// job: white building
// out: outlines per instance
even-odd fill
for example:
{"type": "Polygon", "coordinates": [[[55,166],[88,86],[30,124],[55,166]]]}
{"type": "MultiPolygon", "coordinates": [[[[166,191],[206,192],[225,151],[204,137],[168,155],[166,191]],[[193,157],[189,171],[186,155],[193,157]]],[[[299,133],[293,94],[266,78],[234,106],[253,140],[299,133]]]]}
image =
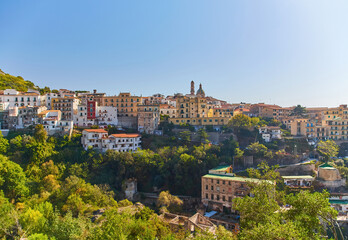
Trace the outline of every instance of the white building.
{"type": "Polygon", "coordinates": [[[89,127],[93,125],[103,126],[114,125],[112,126],[117,126],[118,122],[117,113],[117,108],[112,106],[96,106],[95,115],[96,116],[90,117],[89,117],[91,112],[87,107],[87,105],[79,105],[76,114],[74,114],[73,118],[74,124],[75,126],[84,127],[89,127]]]}
{"type": "Polygon", "coordinates": [[[51,102],[53,98],[57,98],[61,96],[60,95],[59,93],[54,93],[50,92],[52,93],[48,93],[43,96],[42,106],[43,105],[45,105],[49,111],[50,109],[51,111],[52,107],[51,102]]]}
{"type": "Polygon", "coordinates": [[[269,142],[273,140],[274,139],[278,139],[278,140],[282,138],[281,135],[281,131],[280,127],[270,126],[264,126],[266,127],[261,127],[259,128],[259,132],[264,140],[265,142],[269,142]]]}
{"type": "Polygon", "coordinates": [[[108,132],[103,129],[85,129],[82,133],[81,141],[83,146],[86,151],[90,147],[105,152],[108,150],[114,150],[120,152],[132,152],[136,151],[141,148],[141,136],[138,134],[113,134],[108,136],[108,132]]]}
{"type": "Polygon", "coordinates": [[[97,125],[105,125],[103,126],[112,125],[117,126],[118,122],[117,115],[117,108],[112,106],[97,106],[96,117],[96,121],[97,125]]]}
{"type": "Polygon", "coordinates": [[[103,129],[84,129],[82,133],[81,142],[83,146],[83,147],[86,151],[89,147],[100,150],[102,149],[102,139],[108,137],[108,132],[103,129]]]}
{"type": "Polygon", "coordinates": [[[102,139],[102,151],[104,152],[108,150],[115,150],[119,152],[134,152],[141,148],[141,138],[140,134],[113,134],[106,138],[102,139]]]}
{"type": "Polygon", "coordinates": [[[305,175],[303,176],[282,176],[283,179],[286,186],[288,186],[292,188],[304,188],[312,186],[312,182],[314,181],[314,177],[313,177],[309,175],[305,175]]]}
{"type": "Polygon", "coordinates": [[[40,106],[42,97],[39,93],[38,91],[33,90],[29,90],[26,92],[20,92],[14,89],[5,89],[7,90],[3,90],[2,94],[0,94],[0,100],[2,107],[1,105],[2,110],[7,110],[10,108],[16,107],[31,106],[40,106]]]}
{"type": "Polygon", "coordinates": [[[62,120],[61,117],[61,111],[57,110],[45,110],[47,111],[43,111],[38,114],[39,119],[39,123],[43,125],[44,129],[47,131],[48,135],[59,134],[71,134],[73,129],[73,121],[69,120],[62,120]]]}

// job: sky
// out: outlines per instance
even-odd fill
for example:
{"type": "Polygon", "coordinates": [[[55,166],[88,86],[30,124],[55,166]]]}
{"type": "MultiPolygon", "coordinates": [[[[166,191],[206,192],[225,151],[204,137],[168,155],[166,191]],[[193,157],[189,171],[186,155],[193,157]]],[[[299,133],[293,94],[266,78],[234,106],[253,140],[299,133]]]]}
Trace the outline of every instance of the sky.
{"type": "Polygon", "coordinates": [[[3,71],[34,82],[41,87],[48,86],[52,89],[64,88],[74,90],[96,90],[112,95],[117,95],[121,92],[130,92],[134,95],[148,96],[157,93],[168,95],[176,93],[189,93],[191,80],[195,81],[197,90],[201,82],[206,94],[233,103],[243,102],[254,103],[261,102],[289,106],[300,104],[308,107],[323,106],[337,106],[348,102],[348,1],[344,0],[167,0],[97,0],[30,0],[0,0],[0,67],[3,71]]]}

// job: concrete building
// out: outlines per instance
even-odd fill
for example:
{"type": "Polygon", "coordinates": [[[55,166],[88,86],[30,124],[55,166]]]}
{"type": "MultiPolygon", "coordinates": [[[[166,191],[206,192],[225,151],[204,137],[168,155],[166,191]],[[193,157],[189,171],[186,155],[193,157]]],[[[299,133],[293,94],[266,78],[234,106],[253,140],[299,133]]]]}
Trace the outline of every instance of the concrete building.
{"type": "Polygon", "coordinates": [[[293,108],[289,107],[287,108],[281,107],[277,105],[272,105],[261,103],[257,103],[259,104],[255,104],[251,105],[250,110],[251,113],[255,116],[266,118],[273,118],[279,120],[289,117],[291,113],[293,108]]]}
{"type": "Polygon", "coordinates": [[[44,129],[47,131],[48,135],[52,135],[57,134],[63,135],[66,134],[71,135],[73,130],[73,121],[71,120],[62,120],[61,117],[61,112],[58,110],[46,110],[39,113],[38,114],[38,123],[43,125],[44,129]]]}
{"type": "Polygon", "coordinates": [[[118,117],[137,117],[137,113],[138,105],[142,104],[142,97],[137,96],[133,96],[132,97],[130,93],[121,93],[117,96],[106,96],[101,98],[101,106],[110,106],[117,107],[118,111],[118,117]]]}
{"type": "Polygon", "coordinates": [[[264,126],[266,127],[261,127],[259,128],[259,132],[264,140],[266,142],[270,142],[275,139],[280,140],[282,137],[281,129],[280,127],[272,126],[264,126]]]}
{"type": "Polygon", "coordinates": [[[169,117],[170,118],[175,118],[176,116],[176,107],[168,105],[169,104],[161,104],[160,106],[159,104],[160,114],[161,115],[165,115],[169,117]]]}
{"type": "Polygon", "coordinates": [[[72,120],[74,119],[74,115],[76,115],[78,110],[79,101],[77,98],[73,97],[60,97],[56,98],[52,98],[52,104],[51,102],[52,110],[57,110],[61,111],[62,115],[62,120],[72,120]]]}
{"type": "Polygon", "coordinates": [[[13,130],[26,128],[30,126],[38,124],[38,114],[43,111],[47,108],[43,106],[24,106],[22,107],[12,107],[7,110],[2,112],[2,121],[3,127],[13,130]]]}
{"type": "Polygon", "coordinates": [[[326,124],[328,128],[328,138],[337,141],[348,141],[348,109],[347,105],[340,105],[339,107],[335,108],[328,108],[324,113],[324,121],[326,121],[326,124]]]}
{"type": "Polygon", "coordinates": [[[79,98],[82,105],[87,105],[87,101],[95,101],[100,107],[102,104],[102,98],[106,97],[106,94],[104,93],[98,93],[97,90],[94,89],[93,92],[87,92],[77,93],[78,100],[79,98]]]}
{"type": "Polygon", "coordinates": [[[230,211],[232,207],[232,200],[237,197],[242,197],[248,195],[250,191],[248,183],[252,182],[254,183],[258,183],[262,180],[251,178],[237,177],[232,172],[232,166],[219,166],[219,167],[209,170],[209,174],[204,175],[202,178],[202,203],[206,206],[208,206],[212,209],[219,212],[230,211]]]}
{"type": "Polygon", "coordinates": [[[108,135],[107,131],[103,129],[85,129],[82,133],[81,143],[86,150],[90,147],[97,150],[104,152],[108,150],[114,150],[120,152],[132,152],[136,151],[141,148],[141,136],[138,134],[114,134],[108,135]]]}
{"type": "Polygon", "coordinates": [[[138,131],[142,133],[153,134],[154,132],[158,127],[160,121],[159,106],[160,105],[138,105],[138,131]]]}
{"type": "Polygon", "coordinates": [[[105,152],[108,150],[114,150],[120,152],[134,152],[141,148],[141,138],[140,134],[112,134],[107,137],[108,138],[103,138],[102,141],[102,151],[105,152]]]}
{"type": "Polygon", "coordinates": [[[309,175],[306,175],[302,176],[282,176],[282,177],[284,181],[285,185],[291,188],[307,188],[311,187],[314,180],[314,177],[313,177],[309,175]]]}
{"type": "Polygon", "coordinates": [[[97,106],[96,109],[96,113],[95,124],[99,126],[109,126],[109,125],[113,126],[117,126],[118,124],[118,119],[117,114],[118,112],[116,107],[110,106],[97,106]]]}
{"type": "Polygon", "coordinates": [[[100,150],[102,149],[102,139],[108,137],[108,132],[103,129],[84,129],[82,133],[81,142],[83,146],[83,147],[86,151],[89,147],[100,150]]]}
{"type": "Polygon", "coordinates": [[[17,91],[14,89],[7,89],[0,92],[0,97],[1,107],[3,110],[7,110],[10,108],[18,107],[31,106],[41,106],[41,102],[42,96],[40,96],[39,92],[35,90],[30,90],[30,89],[26,92],[21,92],[17,91]]]}

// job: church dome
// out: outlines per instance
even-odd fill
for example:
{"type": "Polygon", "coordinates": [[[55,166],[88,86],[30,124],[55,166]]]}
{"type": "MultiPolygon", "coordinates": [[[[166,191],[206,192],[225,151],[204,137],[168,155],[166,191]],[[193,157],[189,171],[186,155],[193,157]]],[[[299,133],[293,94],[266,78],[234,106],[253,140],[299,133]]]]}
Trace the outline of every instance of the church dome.
{"type": "Polygon", "coordinates": [[[199,88],[197,91],[196,95],[201,97],[205,97],[205,93],[203,89],[202,88],[202,83],[201,85],[200,83],[199,88]]]}

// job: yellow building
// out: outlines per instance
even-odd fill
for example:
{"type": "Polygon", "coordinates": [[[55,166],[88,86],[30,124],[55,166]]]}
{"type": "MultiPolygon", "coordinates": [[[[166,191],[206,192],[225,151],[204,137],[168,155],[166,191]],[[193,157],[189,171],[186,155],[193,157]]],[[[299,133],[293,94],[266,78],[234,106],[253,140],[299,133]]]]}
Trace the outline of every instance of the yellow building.
{"type": "Polygon", "coordinates": [[[182,124],[199,125],[217,125],[219,126],[227,124],[231,117],[230,115],[226,116],[227,114],[219,109],[214,109],[211,104],[208,104],[205,97],[195,96],[178,96],[176,99],[177,103],[176,104],[177,110],[176,114],[176,118],[170,118],[168,121],[176,125],[182,124]]]}
{"type": "Polygon", "coordinates": [[[347,105],[340,105],[339,107],[335,108],[330,108],[325,112],[324,113],[324,119],[328,128],[328,137],[333,140],[339,140],[344,141],[348,140],[348,110],[347,105]]]}
{"type": "Polygon", "coordinates": [[[101,106],[112,106],[117,107],[118,115],[118,117],[126,116],[127,117],[137,117],[137,111],[138,105],[142,104],[142,97],[137,96],[133,96],[132,97],[130,93],[121,93],[117,96],[106,96],[101,98],[101,106]]]}
{"type": "Polygon", "coordinates": [[[325,123],[325,121],[323,121],[316,119],[312,119],[298,118],[296,119],[292,119],[290,123],[290,127],[291,135],[296,136],[304,136],[310,139],[322,140],[326,140],[328,137],[328,127],[325,123]]]}
{"type": "Polygon", "coordinates": [[[281,119],[285,118],[289,117],[291,113],[293,108],[284,108],[277,105],[272,105],[261,103],[257,104],[255,104],[250,107],[250,112],[256,116],[262,117],[265,118],[273,118],[279,120],[283,120],[281,119]]]}

